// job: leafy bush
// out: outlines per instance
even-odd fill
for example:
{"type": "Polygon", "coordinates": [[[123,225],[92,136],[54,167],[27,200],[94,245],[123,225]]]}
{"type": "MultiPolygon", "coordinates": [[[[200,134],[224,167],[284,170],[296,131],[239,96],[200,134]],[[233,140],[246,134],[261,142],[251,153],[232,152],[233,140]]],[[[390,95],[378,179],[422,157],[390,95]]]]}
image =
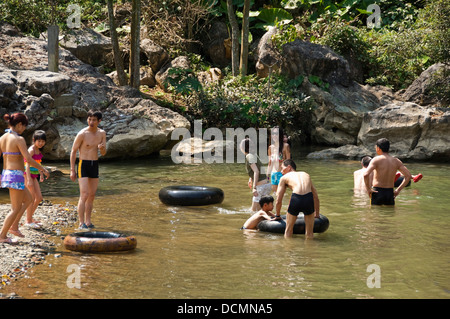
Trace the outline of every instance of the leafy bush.
{"type": "Polygon", "coordinates": [[[229,127],[256,128],[278,125],[296,131],[306,131],[310,121],[311,104],[309,98],[298,90],[304,79],[300,77],[290,80],[280,76],[274,76],[264,79],[259,79],[255,75],[234,77],[229,75],[220,81],[204,87],[198,83],[194,84],[194,78],[181,72],[173,72],[176,76],[170,80],[175,92],[179,92],[187,106],[186,111],[184,115],[192,121],[201,117],[205,127],[212,127],[225,128],[229,127]]]}

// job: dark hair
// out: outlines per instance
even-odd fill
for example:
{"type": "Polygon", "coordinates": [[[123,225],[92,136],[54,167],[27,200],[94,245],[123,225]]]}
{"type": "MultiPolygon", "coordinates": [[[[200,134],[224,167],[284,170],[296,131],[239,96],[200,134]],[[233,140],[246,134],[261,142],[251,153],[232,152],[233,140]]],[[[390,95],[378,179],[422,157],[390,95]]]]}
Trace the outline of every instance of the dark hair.
{"type": "Polygon", "coordinates": [[[390,144],[389,140],[385,138],[382,138],[377,140],[376,145],[377,146],[384,152],[386,153],[389,152],[390,144]]]}
{"type": "Polygon", "coordinates": [[[4,119],[11,127],[15,127],[17,124],[21,123],[25,126],[28,126],[28,119],[26,115],[22,113],[15,113],[11,115],[7,114],[4,115],[4,119]]]}
{"type": "Polygon", "coordinates": [[[362,156],[361,162],[364,167],[368,167],[369,164],[372,159],[372,157],[368,156],[364,156],[363,158],[362,156]]]}
{"type": "Polygon", "coordinates": [[[263,205],[267,203],[267,204],[272,203],[274,202],[274,198],[272,196],[268,195],[267,196],[263,196],[259,201],[259,205],[260,205],[262,209],[263,205]]]}
{"type": "Polygon", "coordinates": [[[89,110],[87,115],[89,119],[89,117],[95,117],[99,120],[103,119],[102,118],[102,113],[99,111],[89,110]]]}
{"type": "Polygon", "coordinates": [[[296,166],[295,162],[291,159],[287,159],[283,161],[283,165],[286,167],[290,165],[294,170],[296,170],[296,166]]]}
{"type": "Polygon", "coordinates": [[[36,130],[33,135],[33,141],[42,140],[46,141],[46,135],[45,131],[41,130],[36,130]]]}
{"type": "Polygon", "coordinates": [[[278,152],[281,153],[282,153],[284,144],[283,137],[284,139],[284,133],[283,129],[278,126],[276,126],[272,128],[271,133],[271,135],[273,130],[278,130],[278,148],[279,146],[278,152]]]}

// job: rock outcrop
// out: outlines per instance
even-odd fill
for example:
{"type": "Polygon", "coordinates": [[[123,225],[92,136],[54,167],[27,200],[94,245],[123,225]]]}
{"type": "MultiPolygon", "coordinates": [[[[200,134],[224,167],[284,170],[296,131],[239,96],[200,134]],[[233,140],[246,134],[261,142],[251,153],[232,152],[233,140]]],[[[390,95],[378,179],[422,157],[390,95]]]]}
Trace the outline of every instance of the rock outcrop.
{"type": "MultiPolygon", "coordinates": [[[[171,133],[176,127],[190,128],[189,121],[177,113],[157,105],[153,101],[143,99],[139,91],[133,88],[116,86],[111,79],[92,66],[83,62],[66,49],[60,47],[60,73],[47,72],[48,61],[46,40],[0,34],[0,102],[0,116],[18,111],[26,113],[31,123],[23,135],[30,144],[33,130],[42,129],[47,132],[47,143],[43,151],[45,158],[52,160],[68,160],[74,138],[79,130],[86,127],[87,109],[100,109],[104,115],[101,125],[107,133],[107,158],[138,157],[156,153],[171,141],[171,133]]],[[[6,124],[1,120],[0,129],[6,129],[6,124]]]]}

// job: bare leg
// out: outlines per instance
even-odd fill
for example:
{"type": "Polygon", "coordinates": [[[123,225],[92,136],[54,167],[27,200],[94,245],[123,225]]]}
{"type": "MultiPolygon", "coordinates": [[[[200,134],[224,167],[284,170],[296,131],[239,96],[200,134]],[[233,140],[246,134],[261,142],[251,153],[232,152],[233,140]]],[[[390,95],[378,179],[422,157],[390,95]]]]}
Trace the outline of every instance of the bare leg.
{"type": "Polygon", "coordinates": [[[286,216],[286,225],[284,237],[287,238],[288,238],[292,237],[294,225],[297,219],[297,216],[287,213],[286,216]]]}
{"type": "Polygon", "coordinates": [[[91,217],[95,196],[98,186],[99,178],[90,178],[84,177],[86,178],[79,178],[80,194],[78,205],[78,209],[79,219],[80,225],[84,223],[89,226],[91,223],[91,217]]]}
{"type": "Polygon", "coordinates": [[[27,207],[26,212],[27,212],[26,217],[26,221],[28,224],[33,223],[33,215],[43,198],[42,199],[42,194],[40,188],[39,183],[37,179],[32,179],[33,181],[33,186],[29,188],[28,188],[32,196],[32,200],[31,204],[27,207]]]}
{"type": "Polygon", "coordinates": [[[304,216],[305,224],[305,235],[306,239],[311,239],[314,237],[313,233],[315,217],[314,216],[314,212],[313,214],[307,215],[304,216]]]}
{"type": "Polygon", "coordinates": [[[13,234],[20,237],[24,237],[22,233],[19,230],[19,223],[26,209],[32,202],[32,197],[29,191],[25,188],[24,190],[16,190],[10,189],[11,205],[14,203],[14,210],[17,211],[16,216],[9,230],[13,234]]]}

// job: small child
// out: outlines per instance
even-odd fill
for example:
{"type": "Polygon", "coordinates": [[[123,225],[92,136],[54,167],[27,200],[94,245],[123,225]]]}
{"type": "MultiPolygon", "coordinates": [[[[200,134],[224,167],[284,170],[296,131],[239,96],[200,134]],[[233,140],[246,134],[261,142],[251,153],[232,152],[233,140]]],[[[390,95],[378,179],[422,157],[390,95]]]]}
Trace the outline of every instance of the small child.
{"type": "Polygon", "coordinates": [[[262,209],[255,213],[246,221],[241,229],[256,229],[257,225],[263,220],[271,220],[271,217],[275,217],[275,216],[271,211],[273,210],[274,206],[273,207],[274,198],[271,196],[264,196],[260,199],[259,203],[262,209]]]}
{"type": "MultiPolygon", "coordinates": [[[[26,213],[26,226],[35,229],[40,229],[42,225],[39,221],[33,220],[33,215],[37,208],[39,204],[43,199],[41,191],[38,180],[38,177],[40,182],[44,182],[44,177],[42,171],[41,173],[35,168],[27,164],[25,159],[26,179],[26,187],[30,192],[33,199],[31,203],[27,208],[26,213]]],[[[46,136],[45,132],[41,130],[37,130],[33,135],[33,144],[29,147],[28,151],[34,160],[40,164],[41,164],[43,156],[40,150],[43,148],[46,142],[46,136]]]]}

